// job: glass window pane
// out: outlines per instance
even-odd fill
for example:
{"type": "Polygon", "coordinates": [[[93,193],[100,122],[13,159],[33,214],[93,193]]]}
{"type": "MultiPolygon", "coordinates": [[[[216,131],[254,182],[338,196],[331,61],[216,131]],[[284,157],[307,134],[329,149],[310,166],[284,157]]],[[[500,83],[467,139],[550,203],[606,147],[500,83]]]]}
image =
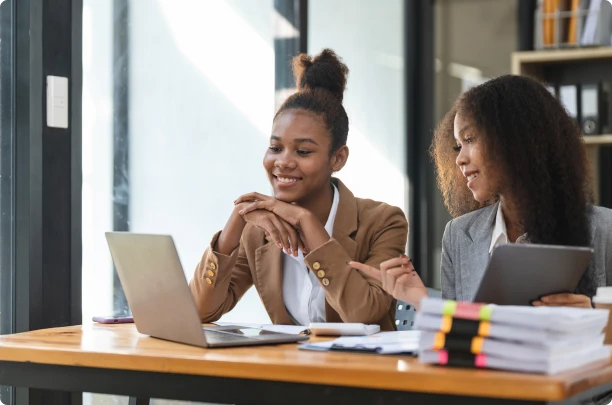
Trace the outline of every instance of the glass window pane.
{"type": "Polygon", "coordinates": [[[323,48],[333,48],[350,69],[344,101],[344,105],[349,117],[350,129],[347,143],[350,149],[350,159],[338,176],[358,197],[375,199],[397,206],[407,212],[407,192],[405,126],[403,12],[403,0],[333,0],[308,0],[308,47],[310,53],[317,53],[323,48]]]}

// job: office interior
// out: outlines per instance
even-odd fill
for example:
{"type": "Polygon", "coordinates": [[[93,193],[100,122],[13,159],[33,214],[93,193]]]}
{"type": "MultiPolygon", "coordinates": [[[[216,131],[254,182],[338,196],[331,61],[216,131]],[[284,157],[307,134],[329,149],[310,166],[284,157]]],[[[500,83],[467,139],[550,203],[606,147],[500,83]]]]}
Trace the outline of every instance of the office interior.
{"type": "MultiPolygon", "coordinates": [[[[541,73],[556,86],[612,83],[612,48],[610,44],[566,47],[571,63],[556,58],[550,67],[547,52],[557,52],[564,44],[539,43],[536,0],[5,0],[0,3],[0,321],[2,334],[89,323],[94,315],[131,313],[103,236],[109,230],[173,235],[188,280],[213,234],[224,226],[235,198],[247,192],[271,193],[261,164],[276,107],[296,89],[289,62],[299,52],[314,54],[327,47],[336,51],[350,69],[344,104],[350,121],[348,165],[337,175],[356,195],[402,207],[409,221],[408,253],[428,287],[440,289],[439,271],[442,235],[449,216],[437,187],[429,151],[434,127],[461,92],[502,74],[541,73]],[[67,128],[49,127],[48,75],[68,78],[67,109],[67,128]]],[[[2,404],[127,404],[130,398],[92,393],[82,395],[1,387],[2,404]]],[[[588,137],[587,146],[593,169],[597,204],[612,208],[612,136],[601,131],[588,137]]],[[[251,289],[223,321],[271,322],[255,290],[251,289]]],[[[160,399],[150,402],[160,404],[179,403],[160,399]]]]}

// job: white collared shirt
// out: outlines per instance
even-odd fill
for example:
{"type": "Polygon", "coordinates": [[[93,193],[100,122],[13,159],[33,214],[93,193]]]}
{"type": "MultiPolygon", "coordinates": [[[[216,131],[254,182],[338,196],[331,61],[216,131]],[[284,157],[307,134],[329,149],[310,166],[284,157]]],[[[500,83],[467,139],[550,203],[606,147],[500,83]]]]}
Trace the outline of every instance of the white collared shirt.
{"type": "MultiPolygon", "coordinates": [[[[507,229],[502,210],[501,203],[499,203],[498,206],[493,234],[489,251],[490,255],[496,246],[505,244],[509,243],[507,233],[507,229]]],[[[516,243],[529,243],[526,233],[517,238],[516,243]]]]}
{"type": "MultiPolygon", "coordinates": [[[[302,251],[298,250],[298,257],[286,254],[283,250],[283,278],[282,289],[283,299],[286,309],[298,324],[303,325],[307,325],[311,322],[326,322],[325,305],[325,293],[316,275],[310,271],[304,262],[304,257],[302,251]]],[[[334,193],[332,206],[326,223],[324,228],[331,237],[333,232],[333,227],[339,203],[339,192],[335,185],[333,185],[334,193]]]]}

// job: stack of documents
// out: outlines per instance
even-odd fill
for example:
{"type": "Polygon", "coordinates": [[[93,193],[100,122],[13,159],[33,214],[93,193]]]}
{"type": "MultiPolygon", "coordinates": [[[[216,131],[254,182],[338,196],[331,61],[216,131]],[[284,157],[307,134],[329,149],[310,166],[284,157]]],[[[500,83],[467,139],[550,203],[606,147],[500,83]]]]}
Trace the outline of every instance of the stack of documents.
{"type": "Polygon", "coordinates": [[[609,359],[610,353],[609,348],[603,345],[604,337],[603,331],[608,319],[608,310],[556,307],[500,306],[451,301],[434,298],[427,298],[422,301],[421,310],[415,317],[414,328],[421,331],[419,346],[419,358],[420,362],[444,365],[490,368],[548,374],[554,374],[583,366],[593,362],[609,359]]]}
{"type": "Polygon", "coordinates": [[[328,341],[312,343],[308,342],[300,345],[299,348],[304,350],[327,351],[337,351],[367,353],[378,354],[405,354],[412,355],[416,353],[419,347],[420,335],[419,331],[398,331],[396,332],[382,332],[367,336],[355,337],[343,337],[328,341]]]}

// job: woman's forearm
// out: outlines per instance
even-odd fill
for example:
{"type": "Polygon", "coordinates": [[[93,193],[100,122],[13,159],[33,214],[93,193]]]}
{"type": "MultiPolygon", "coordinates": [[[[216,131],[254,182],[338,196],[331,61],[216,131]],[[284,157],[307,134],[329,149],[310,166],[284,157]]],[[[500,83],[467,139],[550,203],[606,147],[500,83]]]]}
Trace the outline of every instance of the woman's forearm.
{"type": "Polygon", "coordinates": [[[240,208],[238,204],[232,212],[232,213],[220,235],[213,249],[220,254],[229,255],[239,246],[241,237],[246,223],[238,212],[240,208]]]}

